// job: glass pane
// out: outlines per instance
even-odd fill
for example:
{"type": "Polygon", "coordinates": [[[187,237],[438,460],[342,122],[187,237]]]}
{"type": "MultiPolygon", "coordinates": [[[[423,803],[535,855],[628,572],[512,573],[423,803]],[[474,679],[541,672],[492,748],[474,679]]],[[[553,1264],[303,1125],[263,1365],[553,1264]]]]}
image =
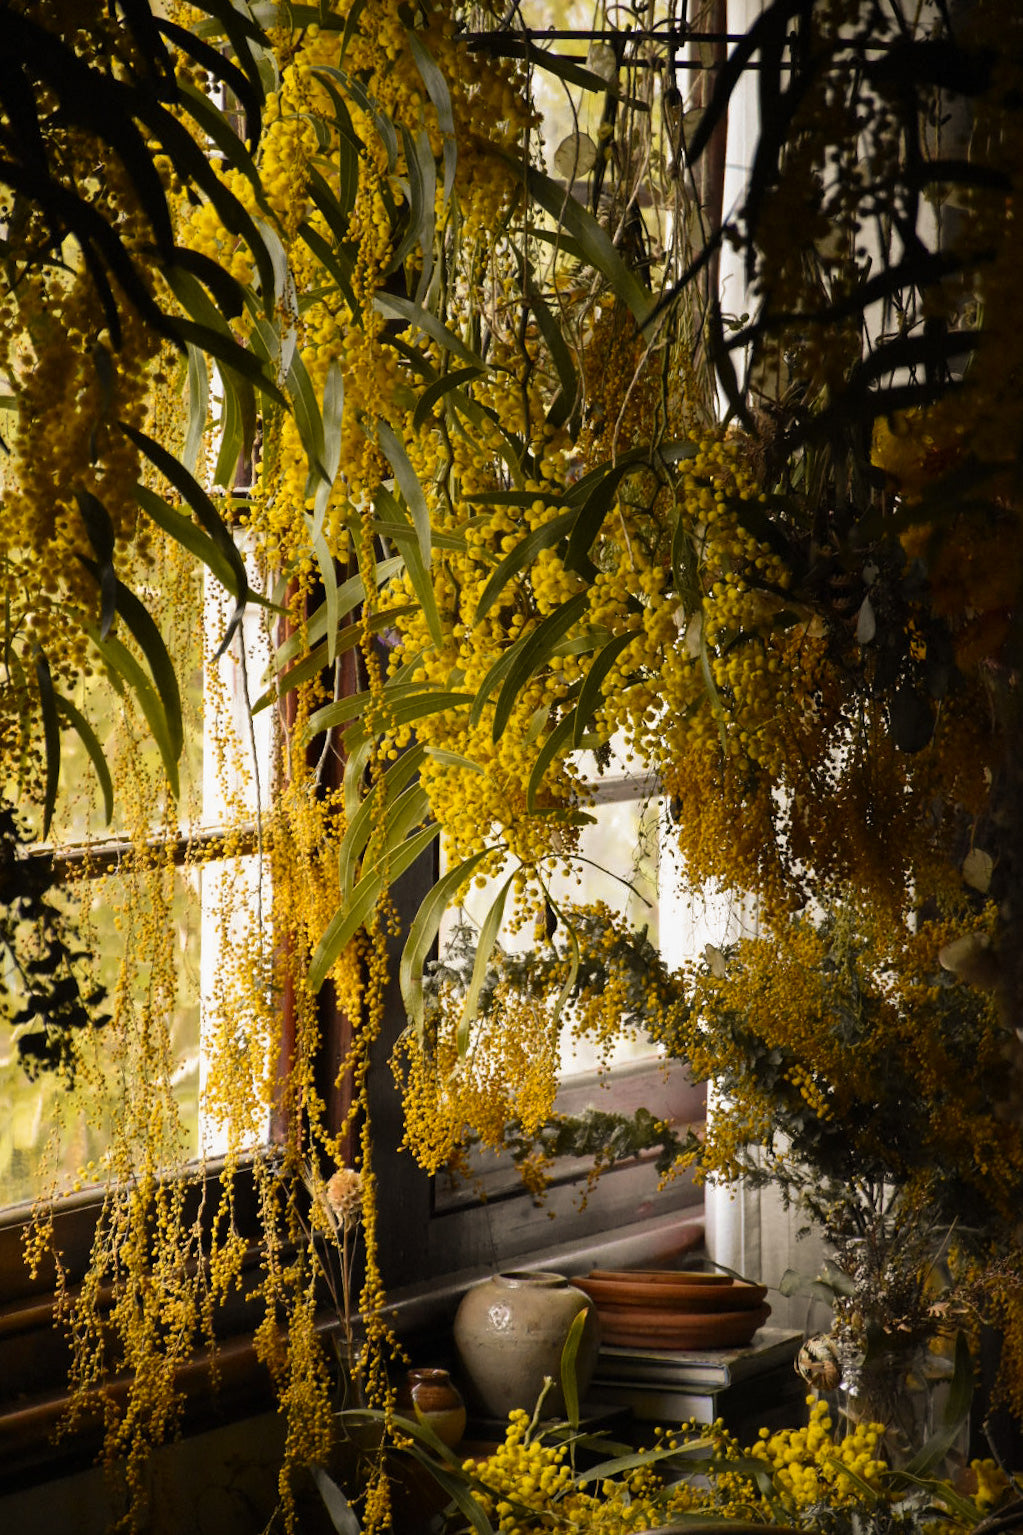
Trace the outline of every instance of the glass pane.
{"type": "Polygon", "coordinates": [[[20,1061],[11,1024],[0,1021],[0,1207],[20,1202],[55,1189],[63,1193],[81,1183],[100,1181],[113,1120],[124,1102],[120,1089],[125,1079],[145,1068],[138,1049],[151,1015],[170,1016],[170,1052],[165,1079],[177,1113],[162,1098],[162,1085],[154,1079],[146,1083],[151,1114],[163,1116],[169,1139],[178,1134],[185,1155],[196,1156],[199,1144],[199,908],[197,870],[161,870],[158,896],[147,895],[144,885],[116,874],[79,882],[85,917],[81,931],[82,943],[95,957],[94,977],[107,991],[99,1010],[114,1014],[112,1020],[80,1040],[81,1059],[71,1088],[60,1074],[45,1070],[30,1078],[20,1061]],[[154,962],[137,958],[150,950],[141,935],[155,919],[163,923],[163,950],[154,962]],[[166,918],[156,909],[167,902],[166,918]],[[120,953],[128,953],[122,969],[120,953]]]}

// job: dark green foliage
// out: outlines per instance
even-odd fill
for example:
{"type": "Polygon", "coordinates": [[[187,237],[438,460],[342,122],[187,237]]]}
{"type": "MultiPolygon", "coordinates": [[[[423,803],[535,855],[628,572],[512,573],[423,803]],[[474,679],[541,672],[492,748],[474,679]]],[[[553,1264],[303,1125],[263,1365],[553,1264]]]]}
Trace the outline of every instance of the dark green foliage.
{"type": "Polygon", "coordinates": [[[69,919],[52,896],[58,880],[52,856],[26,853],[24,830],[12,805],[0,800],[0,1011],[7,1012],[16,1033],[19,1060],[29,1078],[43,1071],[63,1071],[70,1086],[74,1073],[74,1040],[77,1031],[103,1027],[110,1015],[97,1012],[106,995],[102,987],[94,985],[83,991],[74,967],[88,957],[77,946],[69,919]]]}

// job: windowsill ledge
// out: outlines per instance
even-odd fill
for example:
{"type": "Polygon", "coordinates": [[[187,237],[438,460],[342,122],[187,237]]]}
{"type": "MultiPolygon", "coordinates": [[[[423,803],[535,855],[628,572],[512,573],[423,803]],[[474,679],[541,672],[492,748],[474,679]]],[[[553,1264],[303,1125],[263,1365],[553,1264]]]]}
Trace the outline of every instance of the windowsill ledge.
{"type": "MultiPolygon", "coordinates": [[[[679,1257],[701,1246],[705,1232],[702,1208],[695,1213],[668,1217],[659,1216],[635,1223],[618,1232],[599,1233],[556,1246],[548,1245],[519,1255],[503,1265],[503,1269],[554,1271],[568,1276],[584,1274],[594,1267],[610,1268],[671,1267],[679,1257]]],[[[459,1270],[434,1281],[409,1285],[390,1292],[386,1313],[397,1336],[403,1341],[414,1334],[443,1331],[450,1325],[462,1295],[474,1284],[490,1276],[494,1270],[492,1266],[459,1270]]]]}

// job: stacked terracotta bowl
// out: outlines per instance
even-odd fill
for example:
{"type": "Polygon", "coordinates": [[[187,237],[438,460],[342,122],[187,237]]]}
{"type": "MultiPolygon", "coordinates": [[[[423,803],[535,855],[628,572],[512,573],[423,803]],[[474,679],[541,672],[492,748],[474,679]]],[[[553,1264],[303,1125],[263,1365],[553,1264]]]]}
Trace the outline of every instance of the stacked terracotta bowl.
{"type": "Polygon", "coordinates": [[[617,1271],[594,1269],[585,1277],[573,1278],[572,1283],[589,1295],[597,1308],[603,1342],[614,1346],[674,1350],[696,1350],[745,1347],[771,1312],[765,1301],[766,1287],[717,1273],[649,1270],[617,1271]]]}

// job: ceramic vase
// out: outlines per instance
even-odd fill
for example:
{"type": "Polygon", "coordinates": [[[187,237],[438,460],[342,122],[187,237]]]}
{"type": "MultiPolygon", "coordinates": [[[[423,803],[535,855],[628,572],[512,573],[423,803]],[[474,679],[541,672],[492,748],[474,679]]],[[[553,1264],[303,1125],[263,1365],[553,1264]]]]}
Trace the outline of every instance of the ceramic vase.
{"type": "Polygon", "coordinates": [[[396,1406],[401,1415],[426,1424],[448,1448],[454,1448],[463,1437],[466,1423],[466,1408],[460,1393],[452,1381],[447,1370],[436,1368],[413,1368],[407,1371],[406,1382],[397,1393],[396,1406]]]}
{"type": "Polygon", "coordinates": [[[588,1313],[575,1365],[579,1396],[583,1397],[595,1370],[599,1345],[597,1315],[588,1297],[561,1275],[547,1272],[507,1272],[496,1275],[469,1290],[460,1303],[454,1325],[454,1336],[464,1379],[473,1405],[492,1418],[504,1419],[515,1407],[533,1413],[548,1376],[554,1382],[543,1400],[543,1417],[563,1416],[566,1409],[561,1383],[561,1354],[576,1315],[588,1313]]]}

